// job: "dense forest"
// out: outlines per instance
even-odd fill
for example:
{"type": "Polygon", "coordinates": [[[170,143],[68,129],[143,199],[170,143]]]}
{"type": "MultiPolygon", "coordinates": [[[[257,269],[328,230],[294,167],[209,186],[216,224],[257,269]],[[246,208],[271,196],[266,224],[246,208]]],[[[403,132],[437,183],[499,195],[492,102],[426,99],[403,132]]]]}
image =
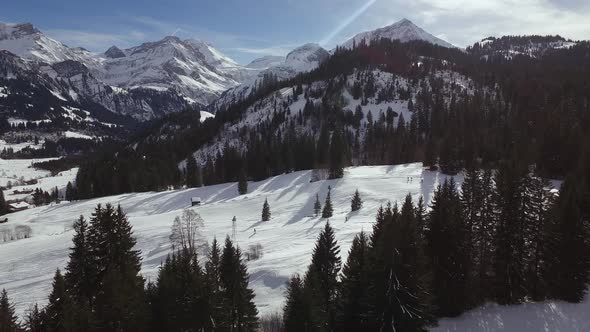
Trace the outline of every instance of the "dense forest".
{"type": "Polygon", "coordinates": [[[579,165],[590,125],[590,87],[587,78],[590,73],[589,43],[581,42],[570,48],[548,49],[539,58],[516,54],[509,59],[499,56],[482,56],[482,50],[471,48],[466,52],[441,47],[422,42],[400,43],[396,41],[382,40],[358,45],[353,49],[339,49],[317,69],[287,81],[278,81],[272,76],[266,77],[244,98],[215,106],[216,117],[201,122],[199,112],[189,111],[167,116],[133,138],[127,146],[97,154],[81,168],[76,183],[79,199],[135,191],[159,190],[186,185],[194,186],[237,181],[243,173],[250,180],[258,180],[275,175],[302,169],[329,168],[336,170],[349,165],[377,165],[423,161],[426,166],[440,167],[445,173],[453,174],[464,168],[474,167],[495,168],[507,161],[535,166],[536,175],[563,179],[579,165]],[[261,107],[260,102],[282,88],[291,88],[293,93],[288,102],[277,102],[272,115],[236,134],[243,146],[226,145],[206,157],[191,161],[192,153],[219,139],[227,126],[241,121],[249,108],[261,107]],[[369,99],[379,101],[405,100],[412,115],[409,119],[389,108],[378,114],[362,114],[362,105],[369,99]],[[447,84],[435,73],[452,71],[470,79],[472,94],[447,84]],[[395,82],[376,88],[376,69],[407,81],[407,86],[395,82]],[[358,109],[350,110],[341,105],[342,91],[346,91],[361,102],[358,109]],[[298,112],[287,107],[295,98],[306,98],[305,106],[298,112]],[[349,85],[345,78],[352,75],[356,84],[349,85]],[[324,82],[319,89],[314,82],[324,82]]]}

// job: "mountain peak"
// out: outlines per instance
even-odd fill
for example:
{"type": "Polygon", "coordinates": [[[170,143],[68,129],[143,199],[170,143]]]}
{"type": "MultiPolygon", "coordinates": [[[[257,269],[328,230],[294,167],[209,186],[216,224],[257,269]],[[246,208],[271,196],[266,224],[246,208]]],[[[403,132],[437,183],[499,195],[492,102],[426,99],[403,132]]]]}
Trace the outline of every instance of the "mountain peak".
{"type": "Polygon", "coordinates": [[[364,40],[369,44],[372,40],[386,38],[384,39],[398,40],[402,42],[407,42],[417,40],[421,40],[445,47],[454,48],[455,46],[427,32],[406,18],[404,18],[390,25],[370,31],[363,32],[356,35],[341,45],[350,49],[355,43],[358,44],[364,40]]]}
{"type": "Polygon", "coordinates": [[[42,33],[30,23],[11,24],[11,23],[0,23],[0,40],[11,39],[16,39],[21,38],[25,36],[38,34],[42,33]]]}
{"type": "Polygon", "coordinates": [[[116,46],[112,46],[103,54],[109,58],[115,59],[116,58],[121,58],[126,56],[124,52],[116,46]]]}

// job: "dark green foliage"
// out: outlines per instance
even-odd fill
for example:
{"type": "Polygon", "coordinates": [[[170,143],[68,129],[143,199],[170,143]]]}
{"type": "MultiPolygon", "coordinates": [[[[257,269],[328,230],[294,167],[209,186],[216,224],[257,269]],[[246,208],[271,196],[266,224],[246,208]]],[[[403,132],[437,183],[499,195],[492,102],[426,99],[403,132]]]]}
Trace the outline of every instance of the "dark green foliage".
{"type": "Polygon", "coordinates": [[[248,282],[249,278],[246,267],[242,260],[240,250],[234,246],[227,236],[220,261],[220,278],[222,286],[222,292],[225,299],[225,307],[228,315],[226,321],[222,323],[222,330],[250,332],[257,331],[258,324],[257,310],[253,302],[254,294],[252,290],[248,287],[248,282]]]}
{"type": "Polygon", "coordinates": [[[322,212],[322,218],[331,218],[333,214],[333,208],[331,200],[331,188],[329,188],[325,201],[324,206],[322,212]]]}
{"type": "Polygon", "coordinates": [[[187,187],[192,188],[201,186],[201,178],[200,171],[197,165],[197,163],[193,155],[191,154],[187,159],[185,172],[186,170],[186,183],[187,187]]]}
{"type": "Polygon", "coordinates": [[[271,217],[271,213],[269,204],[267,199],[265,199],[265,201],[263,205],[262,213],[262,217],[261,220],[264,221],[269,221],[271,217]]]}
{"type": "Polygon", "coordinates": [[[340,130],[335,130],[332,135],[330,146],[329,157],[329,178],[331,179],[342,178],[344,174],[344,167],[347,163],[346,160],[348,153],[344,142],[340,130]]]}
{"type": "Polygon", "coordinates": [[[206,278],[198,263],[197,256],[184,249],[169,256],[161,267],[155,287],[155,300],[152,304],[153,320],[152,331],[199,331],[209,324],[206,278]]]}
{"type": "Polygon", "coordinates": [[[311,315],[309,301],[306,297],[306,291],[305,293],[303,282],[299,276],[295,275],[290,280],[288,284],[286,296],[286,303],[283,312],[283,323],[285,332],[291,332],[308,331],[312,330],[311,315]]]}
{"type": "Polygon", "coordinates": [[[72,184],[69,180],[66,187],[65,198],[67,201],[71,201],[75,199],[75,192],[72,184]]]}
{"type": "Polygon", "coordinates": [[[90,306],[93,300],[93,295],[96,287],[91,283],[96,273],[91,254],[91,248],[88,239],[88,224],[84,217],[80,216],[73,226],[75,233],[73,239],[73,247],[70,248],[69,259],[66,269],[65,280],[69,293],[78,306],[90,306]]]}
{"type": "Polygon", "coordinates": [[[549,255],[545,278],[548,284],[548,291],[550,297],[570,302],[580,302],[584,297],[589,280],[590,264],[588,260],[581,257],[587,257],[590,251],[588,239],[590,235],[588,219],[584,219],[581,207],[582,189],[577,180],[572,177],[568,177],[563,184],[559,196],[555,209],[556,221],[550,226],[547,248],[549,255]]]}
{"type": "Polygon", "coordinates": [[[427,250],[433,274],[433,282],[432,287],[435,305],[439,316],[457,316],[467,309],[469,304],[468,279],[470,271],[470,252],[468,248],[468,230],[463,217],[459,195],[453,178],[445,181],[443,185],[438,187],[434,194],[431,211],[428,220],[428,230],[426,234],[427,250]]]}
{"type": "Polygon", "coordinates": [[[432,310],[430,304],[430,283],[426,269],[427,260],[424,254],[420,226],[417,221],[416,210],[412,203],[411,196],[407,196],[401,211],[395,206],[388,205],[386,209],[380,208],[374,228],[369,249],[370,275],[369,293],[371,302],[370,321],[373,330],[391,331],[392,329],[407,331],[424,331],[426,326],[431,323],[432,310]]]}
{"type": "Polygon", "coordinates": [[[17,319],[14,308],[14,304],[10,302],[7,293],[4,288],[0,294],[0,332],[20,332],[20,325],[17,319]]]}
{"type": "Polygon", "coordinates": [[[71,332],[80,331],[76,323],[74,304],[66,289],[65,281],[58,268],[55,274],[53,282],[53,288],[49,298],[49,302],[45,310],[46,321],[45,323],[48,331],[65,332],[71,332]]]}
{"type": "Polygon", "coordinates": [[[368,331],[370,328],[369,317],[370,305],[368,293],[370,282],[369,276],[368,239],[365,233],[361,232],[353,241],[347,261],[342,270],[341,282],[337,315],[337,331],[368,331]]]}
{"type": "Polygon", "coordinates": [[[144,279],[139,274],[141,266],[139,252],[133,249],[136,242],[132,235],[131,225],[119,206],[116,210],[108,203],[103,209],[99,204],[92,215],[88,238],[93,266],[96,272],[93,278],[96,287],[93,306],[94,318],[100,330],[119,331],[142,331],[145,321],[144,279]]]}
{"type": "Polygon", "coordinates": [[[223,286],[221,282],[221,254],[219,246],[216,239],[214,239],[211,245],[208,260],[205,266],[206,287],[208,296],[208,309],[209,313],[207,323],[207,330],[211,331],[218,327],[222,326],[222,322],[227,319],[227,312],[225,306],[226,301],[223,295],[223,286]]]}
{"type": "Polygon", "coordinates": [[[5,214],[9,211],[7,211],[8,206],[7,205],[4,197],[3,190],[0,190],[0,216],[5,214]]]}
{"type": "Polygon", "coordinates": [[[316,200],[314,204],[314,215],[317,216],[319,215],[322,209],[322,207],[319,199],[319,195],[317,193],[316,196],[316,200]]]}
{"type": "Polygon", "coordinates": [[[305,287],[311,299],[312,310],[314,316],[312,320],[313,329],[330,331],[335,328],[336,320],[335,314],[337,303],[337,299],[338,283],[337,279],[341,266],[340,253],[340,249],[336,242],[334,232],[328,221],[323,231],[319,236],[312,254],[312,261],[308,269],[305,279],[305,287]]]}
{"type": "Polygon", "coordinates": [[[241,195],[247,194],[248,190],[248,184],[246,176],[246,174],[243,170],[240,174],[240,176],[238,182],[238,193],[241,195]]]}
{"type": "Polygon", "coordinates": [[[507,163],[500,167],[496,176],[496,197],[495,204],[497,208],[497,219],[494,249],[494,285],[498,303],[503,304],[510,304],[520,302],[526,293],[524,274],[524,248],[525,240],[524,236],[525,214],[523,199],[523,171],[516,165],[507,163]]]}
{"type": "Polygon", "coordinates": [[[47,331],[46,322],[45,312],[39,309],[38,305],[36,303],[27,313],[25,319],[25,329],[29,332],[43,332],[47,331]]]}
{"type": "Polygon", "coordinates": [[[358,188],[355,192],[353,197],[351,201],[351,211],[357,211],[361,209],[363,203],[359,193],[358,188]]]}

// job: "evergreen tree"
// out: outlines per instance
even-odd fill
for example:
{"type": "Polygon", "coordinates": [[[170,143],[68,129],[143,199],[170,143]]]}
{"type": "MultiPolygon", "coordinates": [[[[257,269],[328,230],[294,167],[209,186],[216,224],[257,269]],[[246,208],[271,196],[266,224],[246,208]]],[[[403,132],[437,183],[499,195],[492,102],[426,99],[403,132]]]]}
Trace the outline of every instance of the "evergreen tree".
{"type": "Polygon", "coordinates": [[[331,218],[333,214],[333,209],[331,201],[331,188],[329,188],[325,201],[324,206],[322,212],[322,218],[331,218]]]}
{"type": "Polygon", "coordinates": [[[314,215],[317,216],[319,215],[322,209],[322,207],[319,199],[319,195],[317,193],[316,196],[316,200],[314,204],[314,215]]]}
{"type": "Polygon", "coordinates": [[[305,286],[312,299],[316,317],[314,320],[314,324],[317,329],[322,330],[331,331],[335,329],[338,283],[337,279],[341,266],[340,249],[336,242],[334,232],[328,221],[323,231],[319,236],[313,251],[312,260],[307,272],[305,286]]]}
{"type": "Polygon", "coordinates": [[[142,331],[145,317],[144,281],[140,274],[141,265],[139,251],[133,249],[136,243],[132,235],[132,230],[127,218],[119,206],[116,210],[108,203],[104,208],[98,205],[92,216],[88,234],[88,239],[93,265],[97,272],[94,277],[95,297],[93,308],[95,318],[100,331],[142,331]]]}
{"type": "Polygon", "coordinates": [[[75,199],[74,194],[74,190],[71,182],[68,182],[67,186],[66,187],[65,198],[67,201],[71,201],[75,199]]]}
{"type": "Polygon", "coordinates": [[[200,186],[199,183],[199,179],[197,169],[197,165],[196,160],[192,154],[187,158],[186,169],[186,183],[187,187],[191,188],[200,186]]]}
{"type": "Polygon", "coordinates": [[[3,190],[0,190],[0,216],[5,214],[9,211],[7,211],[7,206],[3,192],[3,190]]]}
{"type": "Polygon", "coordinates": [[[345,150],[346,148],[340,130],[335,130],[332,135],[330,146],[329,155],[329,178],[331,179],[342,178],[344,174],[345,158],[347,154],[345,150]]]}
{"type": "Polygon", "coordinates": [[[498,212],[494,248],[495,255],[493,264],[494,274],[494,285],[497,302],[501,304],[509,304],[521,302],[526,293],[526,288],[524,276],[525,267],[524,248],[525,240],[524,217],[526,213],[523,208],[523,177],[518,167],[512,163],[506,163],[501,165],[496,175],[496,205],[498,212]]]}
{"type": "Polygon", "coordinates": [[[74,310],[74,305],[68,293],[67,293],[65,281],[61,273],[58,268],[55,274],[53,282],[53,288],[49,298],[49,302],[46,309],[46,323],[48,331],[64,332],[69,331],[73,332],[79,330],[75,323],[74,310]]]}
{"type": "Polygon", "coordinates": [[[435,191],[430,214],[428,220],[428,231],[426,235],[428,254],[433,272],[433,282],[432,286],[435,304],[439,316],[456,316],[460,314],[468,307],[469,295],[467,288],[467,283],[469,272],[469,260],[466,239],[466,231],[461,209],[460,198],[453,179],[445,180],[444,184],[435,191]]]}
{"type": "Polygon", "coordinates": [[[227,305],[227,317],[226,324],[221,325],[224,330],[250,332],[256,331],[258,327],[257,309],[253,301],[254,295],[253,291],[248,286],[249,276],[245,265],[242,260],[240,250],[234,247],[228,235],[226,239],[220,263],[220,277],[223,287],[223,292],[227,305]]]}
{"type": "Polygon", "coordinates": [[[192,331],[202,331],[205,327],[209,318],[207,314],[208,301],[206,292],[204,275],[198,263],[197,257],[195,253],[191,253],[188,249],[181,249],[166,260],[159,273],[156,288],[157,286],[157,307],[151,311],[157,314],[153,319],[158,326],[158,331],[169,331],[173,332],[192,331]]]}
{"type": "Polygon", "coordinates": [[[528,296],[537,301],[543,300],[546,296],[546,283],[543,277],[543,271],[548,260],[546,256],[548,254],[545,249],[551,240],[546,238],[554,217],[551,210],[554,206],[555,202],[554,195],[544,188],[549,187],[549,182],[530,174],[524,178],[523,206],[525,210],[524,217],[524,231],[525,241],[524,245],[525,257],[525,264],[524,277],[528,296]]]}
{"type": "Polygon", "coordinates": [[[14,304],[11,303],[8,297],[7,293],[4,288],[0,294],[0,332],[20,332],[20,325],[18,321],[15,313],[14,304]]]}
{"type": "Polygon", "coordinates": [[[357,211],[361,209],[363,203],[359,193],[358,188],[355,192],[353,197],[351,201],[351,211],[357,211]]]}
{"type": "Polygon", "coordinates": [[[284,308],[283,315],[284,331],[287,332],[312,331],[312,327],[310,319],[311,315],[309,302],[306,298],[303,282],[299,276],[295,275],[290,280],[287,287],[286,303],[284,308]]]}
{"type": "Polygon", "coordinates": [[[374,228],[369,249],[369,268],[370,282],[368,290],[371,301],[371,309],[369,313],[371,330],[390,331],[423,331],[431,321],[431,315],[428,274],[426,270],[426,259],[423,253],[420,231],[411,197],[407,196],[401,214],[396,206],[388,205],[386,209],[380,208],[374,228]]]}
{"type": "Polygon", "coordinates": [[[243,170],[241,173],[240,171],[240,175],[238,183],[238,193],[241,195],[247,194],[248,190],[248,183],[247,181],[246,174],[243,170]]]}
{"type": "Polygon", "coordinates": [[[73,310],[75,311],[76,321],[76,326],[82,331],[88,331],[92,324],[92,317],[91,310],[95,293],[95,285],[92,284],[96,274],[91,255],[91,249],[88,240],[88,224],[82,214],[73,226],[75,233],[73,239],[73,247],[70,248],[69,260],[66,268],[65,283],[69,295],[74,304],[73,310]]]}
{"type": "Polygon", "coordinates": [[[366,331],[370,330],[369,318],[370,304],[367,292],[369,284],[368,237],[362,232],[354,238],[347,261],[342,270],[341,283],[337,315],[337,331],[366,331]]]}
{"type": "Polygon", "coordinates": [[[205,274],[208,299],[208,312],[209,318],[207,322],[207,331],[214,331],[224,325],[223,322],[227,320],[227,314],[225,306],[226,302],[223,296],[223,287],[221,281],[221,255],[219,246],[217,241],[215,238],[212,242],[210,251],[208,256],[208,260],[205,266],[205,274]]]}
{"type": "Polygon", "coordinates": [[[26,331],[31,332],[44,332],[48,330],[45,324],[47,320],[45,316],[44,311],[40,310],[36,303],[27,313],[25,319],[25,325],[26,331]]]}
{"type": "Polygon", "coordinates": [[[88,223],[82,215],[78,219],[73,226],[75,233],[73,239],[73,246],[70,250],[69,259],[66,269],[65,280],[69,293],[78,306],[91,306],[95,287],[92,283],[95,271],[94,271],[90,252],[91,250],[88,240],[88,223]]]}
{"type": "Polygon", "coordinates": [[[548,284],[549,297],[570,302],[580,302],[584,297],[590,274],[590,262],[586,259],[579,259],[589,253],[588,241],[589,235],[588,220],[584,220],[581,212],[580,203],[582,193],[578,181],[570,176],[563,183],[555,209],[556,219],[551,228],[548,238],[548,258],[547,269],[545,278],[548,284]]]}
{"type": "Polygon", "coordinates": [[[267,199],[265,199],[265,201],[263,205],[262,214],[262,221],[269,221],[271,217],[271,213],[269,204],[267,199]]]}

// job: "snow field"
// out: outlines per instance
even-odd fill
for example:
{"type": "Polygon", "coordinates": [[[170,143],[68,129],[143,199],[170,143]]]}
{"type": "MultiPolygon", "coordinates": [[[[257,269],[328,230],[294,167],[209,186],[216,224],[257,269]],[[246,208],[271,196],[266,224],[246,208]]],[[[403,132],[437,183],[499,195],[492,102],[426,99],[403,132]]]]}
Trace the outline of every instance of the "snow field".
{"type": "Polygon", "coordinates": [[[371,231],[376,211],[380,205],[401,200],[410,192],[416,200],[422,194],[428,202],[435,187],[445,176],[438,173],[423,170],[421,164],[403,165],[347,168],[343,179],[321,181],[310,183],[311,171],[302,171],[274,177],[263,181],[249,183],[249,193],[240,197],[237,193],[237,183],[232,183],[177,191],[134,193],[41,207],[11,214],[9,223],[13,226],[24,225],[31,227],[33,237],[0,244],[0,288],[6,288],[17,305],[17,311],[21,314],[35,302],[44,304],[51,288],[51,279],[56,268],[65,267],[73,233],[71,225],[81,215],[89,217],[96,205],[109,203],[120,204],[129,217],[143,260],[142,273],[147,280],[154,280],[161,262],[171,250],[169,236],[173,218],[190,206],[190,197],[199,196],[204,205],[193,208],[204,218],[203,241],[210,242],[215,237],[222,242],[226,236],[232,234],[232,217],[237,217],[236,241],[245,253],[250,245],[261,244],[263,248],[263,258],[248,262],[250,284],[256,295],[255,301],[262,316],[281,310],[284,298],[285,284],[292,273],[305,273],[317,237],[327,221],[313,215],[313,204],[318,193],[323,204],[328,188],[332,187],[332,202],[334,206],[334,215],[330,220],[341,248],[342,260],[346,259],[353,237],[361,231],[371,231]],[[357,187],[364,201],[363,209],[355,213],[350,213],[350,200],[357,187]],[[261,222],[261,209],[265,198],[269,201],[272,217],[270,222],[261,222]],[[414,180],[408,183],[408,177],[414,180]]]}

